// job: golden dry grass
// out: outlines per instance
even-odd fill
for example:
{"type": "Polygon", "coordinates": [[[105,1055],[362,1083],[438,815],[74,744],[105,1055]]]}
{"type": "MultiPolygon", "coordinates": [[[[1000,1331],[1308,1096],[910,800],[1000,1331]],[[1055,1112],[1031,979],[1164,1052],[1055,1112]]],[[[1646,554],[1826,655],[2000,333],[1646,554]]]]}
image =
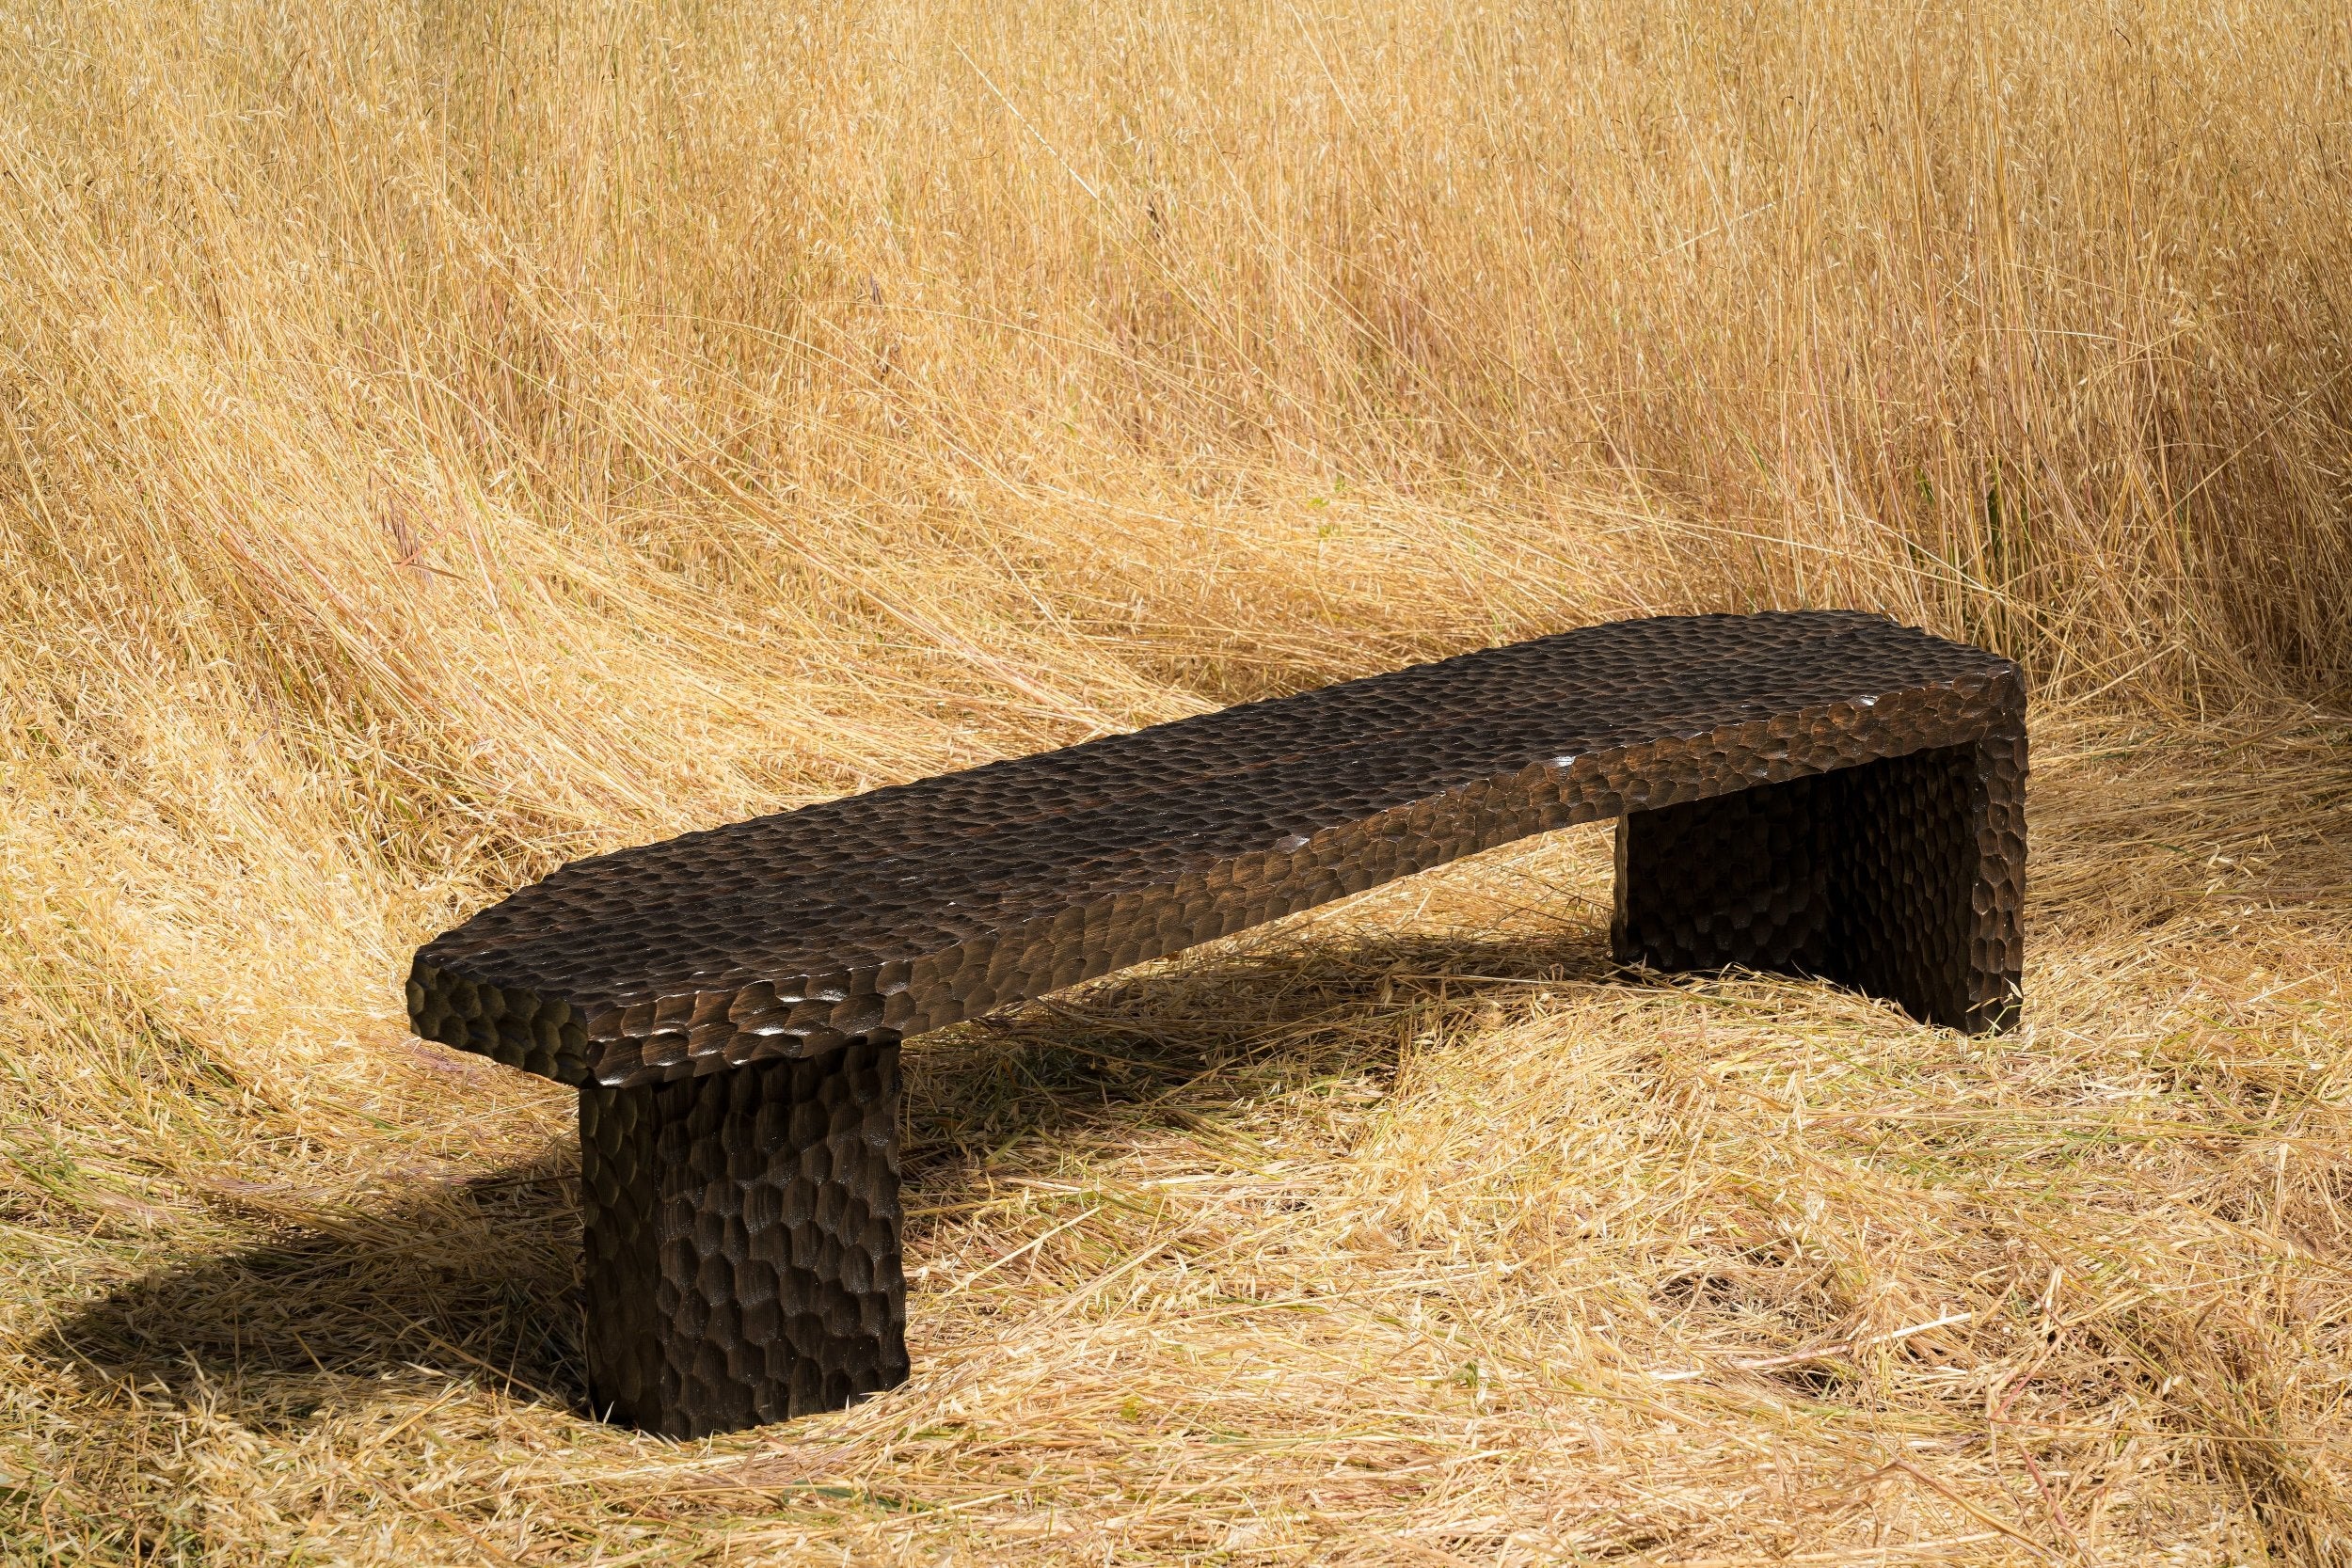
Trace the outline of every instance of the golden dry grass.
{"type": "Polygon", "coordinates": [[[2351,16],[2323,4],[1563,5],[962,5],[91,3],[0,6],[0,1545],[20,1559],[105,1561],[2226,1561],[2351,1560],[2352,959],[2351,16]],[[1649,610],[1869,605],[2019,654],[2040,690],[2026,1027],[1970,1042],[1823,989],[1753,980],[1648,988],[1604,966],[1605,839],[1584,832],[1517,847],[910,1049],[914,1380],[851,1412],[700,1445],[662,1445],[580,1416],[564,1094],[405,1037],[395,986],[413,943],[518,881],[592,849],[1563,626],[1649,610]]]}

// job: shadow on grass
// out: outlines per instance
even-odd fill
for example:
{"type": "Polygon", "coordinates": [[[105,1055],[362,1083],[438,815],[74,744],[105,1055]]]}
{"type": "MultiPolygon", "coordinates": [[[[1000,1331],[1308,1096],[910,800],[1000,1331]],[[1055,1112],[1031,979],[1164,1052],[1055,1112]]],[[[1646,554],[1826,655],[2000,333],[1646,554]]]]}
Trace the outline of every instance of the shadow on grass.
{"type": "Polygon", "coordinates": [[[1255,944],[1216,958],[1110,979],[981,1020],[907,1051],[904,1166],[909,1180],[932,1189],[952,1188],[961,1169],[1038,1137],[1071,1136],[1095,1147],[1152,1127],[1185,1127],[1320,1081],[1343,1078],[1386,1079],[1406,1037],[1494,1005],[1518,1006],[1546,983],[1593,983],[1614,975],[1599,932],[1572,930],[1547,939],[1509,941],[1400,937],[1255,944]]]}
{"type": "Polygon", "coordinates": [[[323,1214],[252,1246],[143,1275],[62,1318],[36,1343],[36,1354],[78,1371],[85,1384],[127,1384],[145,1398],[208,1406],[259,1430],[278,1431],[367,1396],[369,1384],[465,1381],[584,1409],[573,1258],[578,1249],[577,1152],[564,1148],[528,1164],[461,1183],[422,1183],[389,1202],[323,1214]]]}
{"type": "MultiPolygon", "coordinates": [[[[463,1382],[585,1412],[576,1275],[579,1233],[576,1149],[567,1141],[529,1164],[465,1182],[421,1183],[389,1202],[329,1212],[255,1246],[144,1275],[64,1317],[37,1342],[37,1354],[91,1382],[214,1409],[257,1430],[282,1430],[368,1397],[371,1386],[463,1382]]],[[[1089,987],[926,1039],[907,1052],[905,1167],[909,1191],[949,1199],[978,1164],[1015,1146],[1065,1135],[1097,1148],[1148,1130],[1193,1126],[1269,1096],[1336,1077],[1386,1077],[1406,1036],[1553,980],[1594,981],[1610,973],[1595,934],[1533,942],[1397,941],[1264,944],[1089,987]]]]}

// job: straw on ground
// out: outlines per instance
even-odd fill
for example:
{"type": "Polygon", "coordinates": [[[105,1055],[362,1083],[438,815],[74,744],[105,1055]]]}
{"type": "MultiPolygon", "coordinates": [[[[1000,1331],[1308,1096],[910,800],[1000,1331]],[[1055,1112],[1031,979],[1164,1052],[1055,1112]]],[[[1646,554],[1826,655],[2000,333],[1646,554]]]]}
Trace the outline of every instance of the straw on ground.
{"type": "Polygon", "coordinates": [[[17,1558],[126,1562],[944,1560],[2344,1561],[2352,830],[2351,15],[2324,5],[1415,4],[1360,9],[1199,0],[1139,7],[510,0],[496,6],[94,2],[0,8],[0,1542],[17,1558]],[[406,1037],[396,984],[415,942],[580,852],[1620,613],[1860,603],[2017,654],[2040,689],[2026,1027],[1970,1042],[1847,994],[1753,978],[1664,987],[1605,969],[1606,839],[1584,832],[1515,848],[930,1041],[909,1054],[916,1379],[856,1411],[684,1448],[599,1426],[580,1412],[567,1107],[558,1092],[406,1037]]]}

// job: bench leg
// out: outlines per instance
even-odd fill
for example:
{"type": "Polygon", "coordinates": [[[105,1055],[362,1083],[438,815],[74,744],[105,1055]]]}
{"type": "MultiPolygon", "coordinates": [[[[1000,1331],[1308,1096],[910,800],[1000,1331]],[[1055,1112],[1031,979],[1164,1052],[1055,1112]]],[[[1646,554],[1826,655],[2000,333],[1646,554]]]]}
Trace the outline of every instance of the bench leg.
{"type": "Polygon", "coordinates": [[[1613,950],[1617,960],[1672,972],[1741,967],[1825,978],[1894,1000],[1921,1020],[1975,1033],[2006,1025],[2018,1006],[2022,950],[2020,921],[2025,863],[2026,737],[2013,732],[1963,746],[1923,752],[1697,801],[1630,814],[1619,820],[1613,950]]]}
{"type": "Polygon", "coordinates": [[[898,1155],[898,1046],[856,1044],[817,1058],[761,1063],[673,1082],[620,1089],[590,1085],[580,1091],[587,1364],[592,1402],[599,1414],[665,1436],[697,1436],[839,1407],[906,1378],[898,1155]]]}

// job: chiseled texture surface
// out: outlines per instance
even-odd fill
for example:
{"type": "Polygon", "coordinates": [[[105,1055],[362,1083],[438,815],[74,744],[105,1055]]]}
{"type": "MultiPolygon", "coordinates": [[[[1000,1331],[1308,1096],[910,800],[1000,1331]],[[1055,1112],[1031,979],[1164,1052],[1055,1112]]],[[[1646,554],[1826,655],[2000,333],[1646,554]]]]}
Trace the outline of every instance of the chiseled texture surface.
{"type": "MultiPolygon", "coordinates": [[[[1528,834],[1580,822],[1678,805],[1885,758],[2022,735],[2025,692],[2015,665],[1996,656],[1853,611],[1649,619],[1594,626],[786,813],[576,863],[479,914],[420,950],[407,990],[417,1033],[566,1082],[634,1085],[899,1038],[1220,936],[1528,834]]],[[[1926,952],[1884,959],[1926,1014],[1980,1025],[1998,1008],[1975,1001],[1952,1014],[1926,952]]],[[[1924,797],[1889,800],[1864,839],[1913,856],[1924,797]]],[[[1854,887],[1891,911],[1924,906],[1927,885],[1907,871],[1854,887]]],[[[1970,951],[2014,977],[2014,924],[1971,935],[1970,951]]],[[[1981,832],[2007,844],[2010,803],[1981,832]]],[[[2006,983],[1978,976],[1962,983],[1970,997],[2006,983]]],[[[1998,878],[1984,895],[2013,903],[2014,888],[1998,878]]]]}
{"type": "Polygon", "coordinates": [[[1619,821],[1613,947],[1618,960],[1666,970],[1718,969],[1732,965],[1820,976],[1896,1000],[1924,1020],[1975,1032],[2005,1023],[2017,1007],[2026,847],[2024,814],[2026,747],[2022,731],[2004,728],[1974,743],[1925,751],[1724,796],[1629,815],[1619,821]]]}
{"type": "Polygon", "coordinates": [[[588,1362],[592,1402],[598,1414],[670,1436],[696,1436],[839,1407],[907,1376],[896,1128],[899,1093],[898,1045],[855,1044],[816,1059],[761,1061],[733,1072],[633,1086],[583,1085],[580,1097],[588,1362]]]}
{"type": "Polygon", "coordinates": [[[418,954],[408,998],[418,1033],[580,1085],[588,1363],[594,1405],[630,1425],[688,1437],[840,1406],[907,1375],[896,1144],[900,1038],[1549,828],[1622,816],[1614,943],[1620,958],[1670,970],[1743,965],[1838,978],[1963,1029],[1996,1026],[2015,1003],[2024,860],[2025,690],[2009,661],[1874,617],[1824,612],[1642,621],[1593,627],[582,861],[476,916],[418,954]]]}

